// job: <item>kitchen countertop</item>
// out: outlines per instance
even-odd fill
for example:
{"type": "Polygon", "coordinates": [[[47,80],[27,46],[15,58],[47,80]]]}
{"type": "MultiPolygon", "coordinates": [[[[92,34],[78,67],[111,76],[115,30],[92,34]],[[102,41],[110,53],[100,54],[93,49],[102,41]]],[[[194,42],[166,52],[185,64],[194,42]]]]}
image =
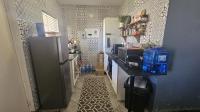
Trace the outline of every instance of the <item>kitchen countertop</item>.
{"type": "Polygon", "coordinates": [[[131,68],[118,58],[118,56],[114,54],[110,53],[107,52],[106,54],[120,66],[128,75],[141,76],[141,75],[146,76],[151,75],[147,73],[145,73],[141,70],[135,70],[132,68],[131,68]]]}

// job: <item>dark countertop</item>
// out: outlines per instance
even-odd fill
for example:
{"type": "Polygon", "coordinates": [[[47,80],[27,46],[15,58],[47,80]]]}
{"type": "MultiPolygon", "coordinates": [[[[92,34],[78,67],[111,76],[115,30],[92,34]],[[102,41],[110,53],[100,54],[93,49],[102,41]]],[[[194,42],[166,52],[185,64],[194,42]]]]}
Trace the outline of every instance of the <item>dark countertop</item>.
{"type": "Polygon", "coordinates": [[[118,58],[118,56],[111,53],[106,53],[111,59],[115,61],[118,65],[119,66],[129,75],[142,76],[140,75],[146,76],[151,74],[145,73],[141,70],[135,70],[132,68],[131,68],[118,58]]]}

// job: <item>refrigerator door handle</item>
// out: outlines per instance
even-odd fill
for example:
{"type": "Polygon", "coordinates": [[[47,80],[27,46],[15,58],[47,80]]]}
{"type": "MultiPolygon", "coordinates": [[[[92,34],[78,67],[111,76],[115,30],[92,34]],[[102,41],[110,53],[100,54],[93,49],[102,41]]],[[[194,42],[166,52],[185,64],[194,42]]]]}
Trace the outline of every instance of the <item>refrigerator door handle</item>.
{"type": "Polygon", "coordinates": [[[59,63],[60,65],[64,65],[65,63],[69,61],[68,59],[64,61],[59,63]]]}

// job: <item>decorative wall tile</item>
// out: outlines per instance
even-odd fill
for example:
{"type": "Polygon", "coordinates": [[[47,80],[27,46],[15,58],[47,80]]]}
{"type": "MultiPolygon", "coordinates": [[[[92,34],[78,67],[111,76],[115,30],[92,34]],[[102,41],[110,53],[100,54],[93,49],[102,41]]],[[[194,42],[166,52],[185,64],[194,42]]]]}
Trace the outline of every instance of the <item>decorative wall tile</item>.
{"type": "MultiPolygon", "coordinates": [[[[129,15],[133,16],[137,14],[144,9],[146,9],[148,14],[150,18],[150,21],[148,22],[146,34],[145,36],[141,36],[140,43],[146,43],[150,41],[151,42],[157,43],[158,45],[162,45],[163,40],[164,36],[164,32],[166,21],[168,11],[169,1],[170,0],[126,0],[122,7],[121,6],[120,14],[123,15],[129,15]]],[[[135,39],[128,39],[133,41],[135,39]]],[[[130,38],[134,38],[132,37],[127,37],[130,38]]]]}
{"type": "Polygon", "coordinates": [[[44,1],[42,0],[34,1],[36,0],[14,0],[15,4],[16,12],[16,21],[18,24],[18,31],[20,35],[16,36],[19,38],[20,38],[23,45],[23,47],[26,63],[27,70],[29,77],[29,78],[31,85],[31,89],[33,94],[33,98],[36,110],[37,109],[39,108],[39,102],[37,94],[36,86],[35,81],[33,74],[33,70],[30,56],[30,52],[28,46],[27,38],[28,38],[33,35],[34,30],[35,30],[33,26],[34,26],[34,22],[42,21],[41,18],[41,9],[43,9],[44,5],[44,1]]]}
{"type": "Polygon", "coordinates": [[[32,92],[35,108],[38,109],[39,107],[39,102],[37,94],[36,84],[35,83],[35,79],[33,73],[33,69],[31,61],[30,50],[29,52],[29,47],[28,47],[29,45],[27,41],[28,40],[26,39],[30,37],[32,33],[31,32],[33,31],[31,23],[28,23],[24,20],[17,20],[18,24],[18,29],[19,27],[18,31],[20,35],[16,36],[19,38],[20,38],[23,45],[23,49],[25,57],[26,65],[29,78],[32,92]]]}
{"type": "Polygon", "coordinates": [[[102,51],[103,43],[103,19],[106,17],[117,17],[119,12],[119,7],[101,6],[65,6],[65,17],[68,24],[67,23],[68,34],[68,38],[76,38],[80,40],[80,45],[82,53],[82,59],[84,64],[91,64],[96,65],[97,55],[97,54],[101,49],[102,51]],[[84,30],[88,28],[96,28],[100,30],[100,38],[84,38],[83,40],[82,36],[80,36],[79,32],[84,32],[86,31],[84,30]]]}
{"type": "MultiPolygon", "coordinates": [[[[34,105],[36,109],[39,107],[37,92],[34,78],[33,74],[33,70],[31,60],[30,52],[28,47],[29,45],[27,41],[27,37],[28,38],[35,35],[36,31],[35,27],[35,23],[44,21],[42,19],[42,11],[44,11],[53,16],[57,18],[59,22],[59,28],[63,37],[65,34],[63,26],[63,20],[62,11],[60,7],[57,3],[56,0],[47,1],[48,0],[5,0],[5,1],[12,12],[8,12],[13,18],[12,17],[12,22],[13,22],[19,27],[10,31],[17,34],[16,35],[15,38],[19,38],[17,42],[14,43],[21,44],[23,48],[22,48],[24,53],[23,54],[25,55],[26,69],[28,73],[27,75],[29,76],[29,81],[31,85],[33,99],[34,105]]],[[[20,55],[22,54],[17,54],[20,55]]]]}

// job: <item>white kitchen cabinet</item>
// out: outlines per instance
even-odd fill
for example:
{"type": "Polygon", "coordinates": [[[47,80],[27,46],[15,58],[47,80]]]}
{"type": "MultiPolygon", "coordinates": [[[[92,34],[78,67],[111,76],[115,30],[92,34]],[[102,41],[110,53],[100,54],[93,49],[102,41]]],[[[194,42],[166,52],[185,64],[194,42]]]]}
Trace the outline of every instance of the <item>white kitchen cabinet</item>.
{"type": "Polygon", "coordinates": [[[118,94],[117,90],[118,80],[118,64],[114,61],[112,61],[112,85],[116,94],[118,94]]]}
{"type": "Polygon", "coordinates": [[[127,79],[129,76],[121,67],[118,67],[118,76],[117,87],[117,91],[118,95],[117,93],[117,99],[121,101],[124,101],[125,99],[125,92],[124,83],[127,79]]]}
{"type": "Polygon", "coordinates": [[[70,78],[71,76],[71,81],[72,91],[74,91],[74,87],[78,78],[80,74],[80,72],[78,62],[78,57],[80,56],[76,55],[70,62],[70,76],[71,74],[70,78]]]}

